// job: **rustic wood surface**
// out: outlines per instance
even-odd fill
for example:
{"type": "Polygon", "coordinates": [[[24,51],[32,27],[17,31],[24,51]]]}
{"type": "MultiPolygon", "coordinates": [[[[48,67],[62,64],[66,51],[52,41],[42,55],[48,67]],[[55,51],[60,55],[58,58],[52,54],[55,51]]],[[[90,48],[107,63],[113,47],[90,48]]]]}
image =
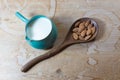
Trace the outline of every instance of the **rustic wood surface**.
{"type": "Polygon", "coordinates": [[[22,0],[0,0],[0,80],[120,80],[120,4],[119,6],[120,0],[107,0],[26,0],[20,1],[22,0]],[[35,49],[31,47],[26,43],[25,38],[25,24],[16,17],[15,14],[16,10],[20,12],[29,19],[33,16],[38,14],[42,14],[47,16],[53,20],[57,26],[59,34],[58,38],[54,46],[58,46],[63,40],[68,30],[74,21],[79,18],[83,17],[87,17],[94,18],[97,22],[100,28],[99,33],[95,41],[89,43],[85,43],[73,45],[68,48],[62,52],[58,55],[50,59],[44,61],[40,63],[33,68],[28,72],[23,74],[20,70],[20,69],[26,62],[35,57],[42,54],[50,50],[41,50],[35,49]]]}

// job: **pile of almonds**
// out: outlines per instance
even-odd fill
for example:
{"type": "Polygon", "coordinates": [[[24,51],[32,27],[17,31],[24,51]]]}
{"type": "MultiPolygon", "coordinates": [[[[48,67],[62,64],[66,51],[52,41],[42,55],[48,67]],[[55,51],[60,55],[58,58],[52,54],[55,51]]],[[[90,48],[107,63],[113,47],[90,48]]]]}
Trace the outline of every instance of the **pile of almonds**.
{"type": "Polygon", "coordinates": [[[92,24],[90,20],[86,20],[88,21],[79,22],[81,21],[76,22],[75,26],[72,31],[73,31],[72,36],[74,40],[89,40],[92,36],[92,34],[93,36],[96,30],[96,27],[92,24]]]}

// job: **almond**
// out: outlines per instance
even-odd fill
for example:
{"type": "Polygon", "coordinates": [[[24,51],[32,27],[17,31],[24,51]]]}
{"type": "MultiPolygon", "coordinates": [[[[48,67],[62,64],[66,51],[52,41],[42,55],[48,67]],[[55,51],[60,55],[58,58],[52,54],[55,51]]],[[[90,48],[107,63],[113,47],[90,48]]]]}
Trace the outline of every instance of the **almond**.
{"type": "Polygon", "coordinates": [[[85,39],[81,36],[79,36],[80,41],[81,40],[83,40],[85,39]]]}
{"type": "Polygon", "coordinates": [[[81,36],[84,37],[85,37],[86,33],[86,30],[84,30],[81,32],[81,36]]]}
{"type": "Polygon", "coordinates": [[[78,39],[78,35],[75,33],[72,34],[73,38],[73,39],[77,40],[78,39]]]}
{"type": "Polygon", "coordinates": [[[92,36],[93,35],[95,34],[96,28],[91,22],[90,20],[87,20],[82,22],[80,21],[76,22],[75,26],[72,31],[73,31],[72,36],[74,40],[81,40],[85,41],[90,39],[92,36]]]}
{"type": "Polygon", "coordinates": [[[89,35],[85,37],[85,41],[86,40],[90,39],[92,35],[89,35]]]}
{"type": "Polygon", "coordinates": [[[78,32],[79,28],[75,28],[71,31],[75,32],[78,32]]]}
{"type": "Polygon", "coordinates": [[[92,34],[94,34],[96,30],[94,26],[90,29],[92,30],[92,34]]]}
{"type": "Polygon", "coordinates": [[[87,20],[85,24],[86,28],[90,23],[90,20],[87,20]]]}
{"type": "Polygon", "coordinates": [[[80,23],[79,21],[75,23],[75,27],[78,27],[80,23]]]}
{"type": "Polygon", "coordinates": [[[86,35],[90,35],[92,32],[91,28],[90,30],[89,28],[86,33],[86,35]]]}
{"type": "Polygon", "coordinates": [[[89,24],[87,28],[89,29],[92,28],[92,24],[89,24]]]}
{"type": "Polygon", "coordinates": [[[76,32],[77,35],[81,35],[81,33],[80,32],[76,32]]]}
{"type": "Polygon", "coordinates": [[[79,29],[78,32],[80,32],[85,29],[84,23],[82,23],[79,25],[79,29]]]}

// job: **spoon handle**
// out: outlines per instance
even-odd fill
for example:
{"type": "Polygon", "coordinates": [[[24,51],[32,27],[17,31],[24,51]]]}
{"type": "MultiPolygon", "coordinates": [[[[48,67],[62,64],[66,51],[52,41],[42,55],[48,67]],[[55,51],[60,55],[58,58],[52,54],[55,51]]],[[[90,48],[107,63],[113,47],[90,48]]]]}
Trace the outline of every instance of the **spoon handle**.
{"type": "Polygon", "coordinates": [[[35,65],[40,62],[49,58],[57,54],[63,50],[64,49],[72,43],[67,42],[63,42],[60,46],[56,47],[55,47],[51,50],[48,52],[33,59],[24,65],[21,70],[22,72],[26,72],[30,69],[35,65]]]}

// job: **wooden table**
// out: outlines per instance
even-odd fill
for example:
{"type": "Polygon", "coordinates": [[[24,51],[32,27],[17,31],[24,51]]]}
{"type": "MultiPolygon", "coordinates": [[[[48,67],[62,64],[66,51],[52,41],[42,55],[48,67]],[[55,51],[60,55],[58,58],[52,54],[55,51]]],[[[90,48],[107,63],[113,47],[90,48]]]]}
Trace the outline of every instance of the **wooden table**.
{"type": "Polygon", "coordinates": [[[0,0],[0,80],[120,80],[120,0],[66,0],[22,0],[24,1],[18,0],[0,0]],[[42,14],[47,16],[53,20],[57,26],[59,34],[58,38],[55,44],[55,46],[56,46],[62,42],[68,30],[74,21],[79,18],[86,17],[94,18],[97,22],[100,28],[99,33],[95,41],[89,43],[85,43],[73,45],[68,48],[55,57],[51,58],[40,63],[34,67],[28,72],[23,74],[20,70],[20,69],[26,62],[35,57],[42,54],[50,50],[38,50],[31,47],[26,43],[25,38],[25,24],[16,17],[15,14],[16,10],[20,12],[29,19],[33,16],[38,14],[42,14]]]}

